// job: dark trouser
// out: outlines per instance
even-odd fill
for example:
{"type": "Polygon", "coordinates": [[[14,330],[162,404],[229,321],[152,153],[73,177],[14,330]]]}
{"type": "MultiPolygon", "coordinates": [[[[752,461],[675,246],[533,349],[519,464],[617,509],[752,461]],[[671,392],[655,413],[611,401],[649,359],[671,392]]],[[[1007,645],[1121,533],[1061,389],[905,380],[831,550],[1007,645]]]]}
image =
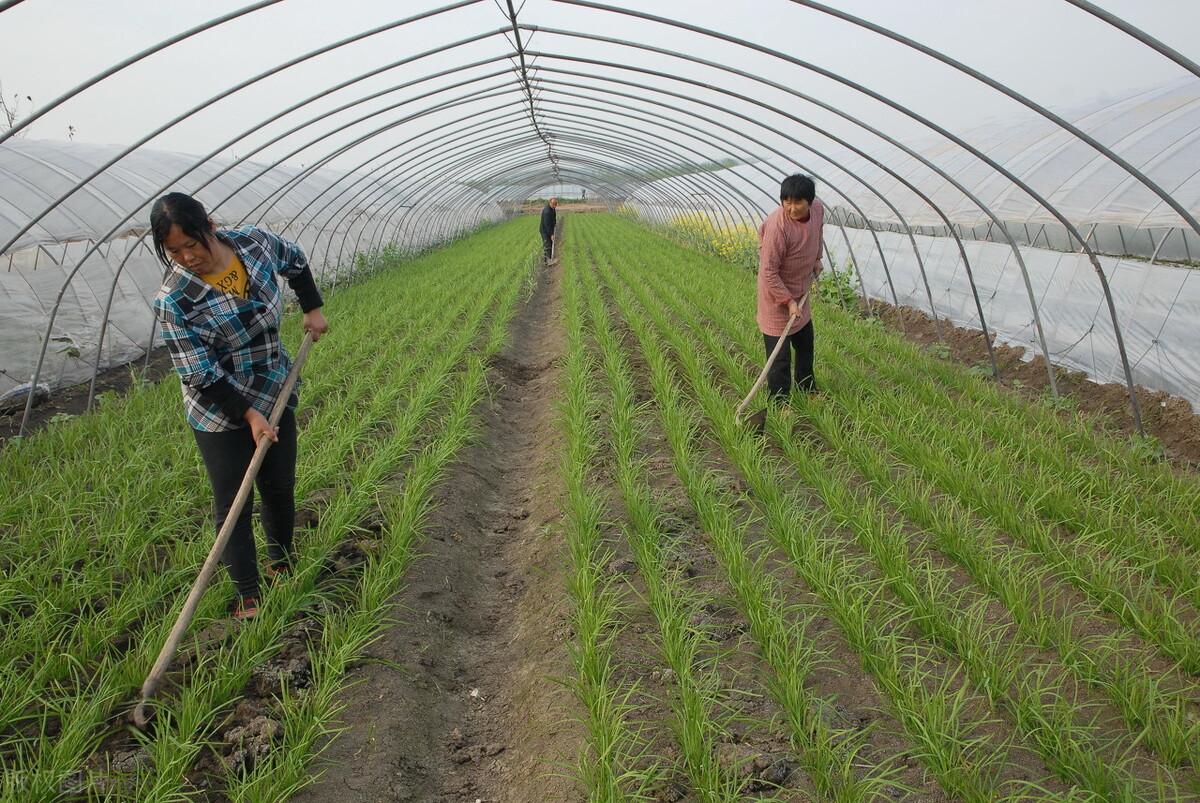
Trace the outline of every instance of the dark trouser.
{"type": "Polygon", "coordinates": [[[549,261],[552,255],[553,241],[553,236],[542,233],[544,258],[549,261]]]}
{"type": "MultiPolygon", "coordinates": [[[[791,351],[795,349],[796,355],[794,378],[797,388],[803,391],[815,389],[815,381],[813,369],[814,349],[814,339],[813,324],[811,320],[808,324],[787,338],[788,344],[783,347],[768,373],[767,380],[771,396],[775,398],[787,395],[791,391],[792,377],[790,366],[791,351]]],[[[779,337],[763,334],[767,357],[769,358],[779,339],[779,337]]]]}
{"type": "MultiPolygon", "coordinates": [[[[279,423],[279,441],[268,450],[256,481],[261,500],[261,518],[268,545],[268,555],[271,561],[290,559],[293,547],[295,465],[296,461],[296,424],[293,409],[287,408],[279,423]]],[[[214,510],[218,531],[223,524],[255,452],[255,445],[247,428],[223,432],[204,432],[193,430],[214,493],[214,510]]],[[[231,577],[242,596],[253,596],[258,594],[259,577],[251,518],[253,503],[253,492],[242,510],[222,556],[231,577]]]]}

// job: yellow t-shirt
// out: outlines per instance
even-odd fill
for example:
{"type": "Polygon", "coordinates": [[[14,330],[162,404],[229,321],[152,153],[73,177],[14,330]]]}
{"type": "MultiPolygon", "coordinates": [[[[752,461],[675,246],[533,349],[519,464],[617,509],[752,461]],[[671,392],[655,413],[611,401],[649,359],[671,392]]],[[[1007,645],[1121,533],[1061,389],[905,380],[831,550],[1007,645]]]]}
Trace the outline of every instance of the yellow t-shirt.
{"type": "Polygon", "coordinates": [[[203,276],[201,278],[215,288],[243,299],[248,298],[248,273],[243,263],[235,252],[231,262],[224,271],[215,275],[203,276]]]}

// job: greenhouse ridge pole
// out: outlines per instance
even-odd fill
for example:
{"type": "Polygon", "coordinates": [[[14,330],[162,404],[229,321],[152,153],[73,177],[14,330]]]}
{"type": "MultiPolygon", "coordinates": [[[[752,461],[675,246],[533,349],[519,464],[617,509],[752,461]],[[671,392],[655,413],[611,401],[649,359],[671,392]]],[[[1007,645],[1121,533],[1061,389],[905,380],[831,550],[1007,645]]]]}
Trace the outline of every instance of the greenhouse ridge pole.
{"type": "Polygon", "coordinates": [[[514,7],[513,0],[506,0],[519,63],[520,77],[528,104],[530,121],[536,133],[545,144],[549,161],[556,176],[558,160],[552,143],[539,124],[537,118],[532,87],[530,81],[525,56],[525,46],[521,36],[521,31],[517,21],[517,11],[514,7]]]}

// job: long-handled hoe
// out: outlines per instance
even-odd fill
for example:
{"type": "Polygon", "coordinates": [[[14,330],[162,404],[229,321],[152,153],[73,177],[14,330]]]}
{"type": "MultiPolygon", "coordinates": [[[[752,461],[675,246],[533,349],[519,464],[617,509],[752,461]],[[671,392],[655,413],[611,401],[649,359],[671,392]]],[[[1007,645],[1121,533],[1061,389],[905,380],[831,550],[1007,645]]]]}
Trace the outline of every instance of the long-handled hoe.
{"type": "MultiPolygon", "coordinates": [[[[264,436],[259,442],[237,494],[212,547],[186,599],[179,616],[142,687],[142,698],[134,712],[134,723],[140,729],[145,729],[150,721],[149,702],[158,689],[213,574],[221,555],[253,487],[254,482],[272,441],[264,436]]],[[[270,425],[275,428],[282,416],[313,342],[310,334],[306,334],[269,418],[270,425]]]]}
{"type": "MultiPolygon", "coordinates": [[[[760,374],[747,395],[738,406],[735,413],[735,423],[741,424],[743,413],[762,385],[787,340],[787,334],[795,321],[796,315],[792,314],[789,318],[784,330],[784,334],[778,340],[772,352],[768,358],[760,374]]],[[[766,410],[761,410],[750,417],[750,423],[756,428],[760,428],[765,422],[766,410]]],[[[801,297],[798,307],[802,307],[807,300],[808,292],[801,297]]]]}

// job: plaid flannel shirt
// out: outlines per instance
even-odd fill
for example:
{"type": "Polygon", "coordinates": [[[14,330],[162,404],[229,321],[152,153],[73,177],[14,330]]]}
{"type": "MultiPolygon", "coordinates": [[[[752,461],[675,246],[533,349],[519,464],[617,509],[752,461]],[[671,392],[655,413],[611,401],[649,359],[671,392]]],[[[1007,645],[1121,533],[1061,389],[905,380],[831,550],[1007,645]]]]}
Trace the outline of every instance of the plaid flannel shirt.
{"type": "Polygon", "coordinates": [[[249,278],[247,300],[221,291],[177,265],[172,264],[153,302],[162,335],[180,378],[189,425],[200,431],[217,432],[243,428],[246,422],[230,418],[218,405],[204,398],[199,390],[225,378],[252,407],[268,417],[290,369],[291,361],[279,337],[279,326],[283,309],[283,295],[276,273],[293,280],[308,272],[307,259],[298,245],[257,227],[218,231],[216,235],[235,250],[246,268],[249,278]]]}

